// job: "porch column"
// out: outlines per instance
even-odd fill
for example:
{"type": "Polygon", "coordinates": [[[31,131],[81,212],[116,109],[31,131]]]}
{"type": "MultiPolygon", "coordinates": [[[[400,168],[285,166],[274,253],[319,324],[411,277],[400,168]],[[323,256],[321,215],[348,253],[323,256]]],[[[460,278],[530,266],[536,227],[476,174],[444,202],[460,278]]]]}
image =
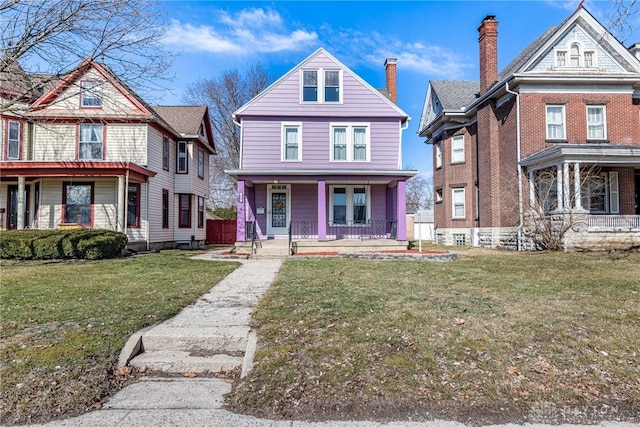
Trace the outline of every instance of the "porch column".
{"type": "Polygon", "coordinates": [[[564,162],[563,167],[563,205],[565,210],[569,210],[571,208],[570,191],[570,185],[569,164],[564,162]]]}
{"type": "Polygon", "coordinates": [[[407,240],[406,227],[406,201],[405,184],[406,184],[404,180],[399,180],[397,186],[397,202],[396,206],[397,218],[397,240],[407,240]]]}
{"type": "Polygon", "coordinates": [[[17,212],[17,229],[24,229],[26,224],[25,223],[26,202],[25,199],[25,177],[20,176],[18,179],[17,212]]]}
{"type": "Polygon", "coordinates": [[[117,193],[117,231],[124,233],[125,231],[124,225],[126,220],[125,217],[126,213],[125,206],[126,202],[125,197],[125,176],[118,176],[117,186],[118,184],[117,193]]]}
{"type": "Polygon", "coordinates": [[[557,210],[560,210],[559,211],[563,209],[563,186],[562,184],[563,180],[563,176],[562,165],[558,164],[557,167],[556,188],[557,194],[556,196],[557,200],[557,210]]]}
{"type": "Polygon", "coordinates": [[[581,181],[580,168],[580,164],[576,162],[574,165],[574,183],[575,205],[575,209],[580,210],[582,209],[581,198],[581,181]]]}
{"type": "Polygon", "coordinates": [[[533,210],[535,207],[535,176],[533,171],[529,171],[528,173],[529,179],[529,198],[530,208],[533,210]]]}
{"type": "Polygon", "coordinates": [[[318,237],[318,241],[326,241],[326,234],[327,224],[326,213],[327,209],[326,198],[326,182],[323,180],[319,180],[317,184],[317,191],[318,195],[317,200],[317,205],[318,237]]]}
{"type": "Polygon", "coordinates": [[[246,229],[245,204],[244,202],[245,198],[245,184],[244,180],[237,180],[237,204],[236,209],[237,215],[237,230],[236,241],[241,242],[246,241],[246,229]]]}

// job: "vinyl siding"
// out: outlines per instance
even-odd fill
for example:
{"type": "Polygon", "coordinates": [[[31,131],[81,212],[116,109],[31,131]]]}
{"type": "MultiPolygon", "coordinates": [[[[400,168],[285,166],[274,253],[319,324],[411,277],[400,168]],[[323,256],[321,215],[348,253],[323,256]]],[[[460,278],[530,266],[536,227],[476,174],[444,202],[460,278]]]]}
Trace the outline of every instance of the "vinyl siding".
{"type": "Polygon", "coordinates": [[[76,159],[76,126],[72,124],[36,123],[34,127],[34,150],[33,159],[36,161],[70,161],[76,159]]]}
{"type": "Polygon", "coordinates": [[[144,124],[107,124],[106,129],[105,160],[110,161],[117,161],[132,162],[141,165],[147,165],[147,133],[148,125],[144,124]]]}
{"type": "Polygon", "coordinates": [[[151,243],[158,242],[174,241],[174,227],[172,227],[174,219],[177,221],[177,205],[174,201],[173,194],[173,178],[175,171],[175,145],[174,141],[170,139],[169,150],[169,170],[167,171],[162,168],[162,148],[163,134],[155,128],[149,127],[148,134],[148,144],[147,144],[149,168],[158,174],[149,180],[149,208],[150,216],[149,221],[150,231],[149,238],[151,243]],[[162,193],[163,189],[169,190],[169,228],[162,228],[162,193]]]}

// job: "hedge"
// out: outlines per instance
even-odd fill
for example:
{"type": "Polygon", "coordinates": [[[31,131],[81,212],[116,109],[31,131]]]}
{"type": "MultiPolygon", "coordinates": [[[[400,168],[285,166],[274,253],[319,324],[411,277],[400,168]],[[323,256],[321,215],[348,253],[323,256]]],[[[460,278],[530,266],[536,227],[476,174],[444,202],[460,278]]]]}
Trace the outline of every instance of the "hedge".
{"type": "Polygon", "coordinates": [[[119,257],[127,245],[127,236],[122,233],[106,230],[78,229],[80,230],[13,230],[0,232],[0,259],[19,259],[23,260],[36,259],[99,259],[119,257]]]}

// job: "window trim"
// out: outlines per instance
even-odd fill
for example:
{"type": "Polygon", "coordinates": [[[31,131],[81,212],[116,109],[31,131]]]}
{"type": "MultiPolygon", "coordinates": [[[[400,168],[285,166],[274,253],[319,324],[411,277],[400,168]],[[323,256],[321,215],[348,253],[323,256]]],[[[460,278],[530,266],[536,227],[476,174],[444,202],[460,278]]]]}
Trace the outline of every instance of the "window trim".
{"type": "Polygon", "coordinates": [[[181,140],[176,142],[176,174],[189,174],[189,156],[188,141],[181,140]],[[185,149],[184,153],[185,165],[184,171],[180,167],[180,145],[184,145],[185,149]]]}
{"type": "Polygon", "coordinates": [[[439,140],[439,142],[434,143],[435,151],[435,161],[436,169],[440,169],[442,166],[442,144],[439,140]]]}
{"type": "Polygon", "coordinates": [[[441,188],[437,188],[434,190],[435,198],[435,203],[438,204],[443,203],[443,189],[441,188]]]}
{"type": "Polygon", "coordinates": [[[566,119],[566,106],[563,104],[545,104],[545,132],[546,140],[551,141],[565,141],[566,139],[567,126],[566,119]],[[561,121],[562,129],[562,135],[560,138],[556,137],[551,137],[549,130],[550,130],[549,125],[552,124],[558,124],[556,123],[549,123],[549,108],[560,107],[562,114],[562,123],[561,121]]]}
{"type": "Polygon", "coordinates": [[[80,82],[80,98],[79,102],[82,109],[99,109],[103,108],[103,82],[98,80],[84,80],[80,82]],[[100,104],[94,105],[85,105],[85,100],[93,99],[97,99],[100,104]],[[95,96],[91,97],[85,97],[85,93],[93,94],[95,96]],[[93,86],[85,89],[85,84],[90,84],[93,86]],[[93,89],[98,87],[98,90],[93,89]]]}
{"type": "Polygon", "coordinates": [[[343,104],[344,83],[343,80],[344,74],[342,68],[332,67],[310,67],[308,68],[302,68],[299,74],[299,90],[300,94],[299,99],[301,104],[343,104]],[[326,77],[326,71],[337,71],[339,74],[339,80],[338,93],[339,91],[338,101],[328,101],[325,99],[326,83],[325,85],[326,77]],[[304,100],[304,73],[310,71],[316,71],[317,75],[317,95],[316,100],[310,100],[308,101],[304,100]]]}
{"type": "Polygon", "coordinates": [[[5,136],[4,159],[7,160],[22,160],[22,144],[23,140],[22,135],[23,129],[22,122],[15,120],[5,120],[5,136]],[[11,124],[17,124],[18,128],[18,140],[12,140],[17,142],[17,157],[9,157],[11,139],[10,138],[10,130],[11,124]]]}
{"type": "Polygon", "coordinates": [[[198,177],[202,179],[204,179],[205,171],[205,160],[204,151],[201,147],[197,146],[198,152],[198,177]]]}
{"type": "Polygon", "coordinates": [[[302,162],[302,145],[303,141],[302,134],[303,131],[302,126],[302,122],[281,122],[281,162],[302,162]],[[297,128],[297,159],[287,159],[286,134],[286,130],[289,128],[297,128]]]}
{"type": "Polygon", "coordinates": [[[367,226],[371,219],[371,211],[372,207],[371,196],[371,186],[367,184],[353,184],[347,185],[333,184],[330,185],[328,194],[329,198],[329,218],[328,216],[329,225],[333,227],[356,226],[367,226]],[[353,216],[354,199],[353,197],[355,188],[365,188],[366,206],[366,219],[365,223],[354,223],[353,216]],[[337,188],[344,188],[346,201],[345,223],[334,223],[334,190],[337,188]]]}
{"type": "Polygon", "coordinates": [[[452,201],[451,200],[452,215],[452,219],[466,219],[466,192],[464,187],[456,187],[451,189],[452,201]],[[462,193],[462,200],[463,216],[457,216],[456,214],[456,193],[462,193]]]}
{"type": "Polygon", "coordinates": [[[135,183],[129,182],[127,190],[127,212],[126,227],[129,228],[136,229],[140,228],[140,224],[141,200],[142,200],[141,193],[141,187],[140,183],[135,183]],[[136,188],[137,199],[136,202],[136,210],[135,217],[136,221],[134,225],[130,225],[129,220],[129,205],[130,207],[129,198],[131,193],[130,191],[130,187],[136,188]]]}
{"type": "Polygon", "coordinates": [[[66,223],[65,219],[67,211],[67,185],[75,186],[86,185],[90,187],[90,222],[87,224],[81,224],[87,226],[92,229],[94,225],[94,208],[95,204],[94,200],[95,194],[95,187],[94,182],[80,182],[62,181],[62,196],[61,223],[66,223]]]}
{"type": "Polygon", "coordinates": [[[178,198],[179,199],[178,222],[178,228],[184,229],[187,228],[192,228],[192,199],[191,194],[187,194],[181,193],[178,198]],[[183,210],[188,212],[188,224],[182,224],[182,214],[183,210]],[[183,209],[183,197],[188,197],[188,205],[187,209],[183,209]]]}
{"type": "Polygon", "coordinates": [[[329,124],[330,133],[329,137],[330,145],[330,162],[343,163],[347,162],[366,163],[371,163],[371,124],[367,122],[347,122],[343,123],[337,122],[333,122],[329,124]],[[354,130],[357,128],[365,128],[366,136],[366,160],[358,160],[354,159],[354,130]],[[335,153],[334,148],[335,142],[334,137],[335,135],[334,128],[346,128],[346,159],[335,159],[335,153]]]}
{"type": "Polygon", "coordinates": [[[162,202],[161,200],[162,208],[162,229],[170,229],[170,198],[168,189],[162,189],[162,202]],[[164,204],[166,199],[166,205],[164,204]]]}
{"type": "Polygon", "coordinates": [[[198,223],[197,227],[200,228],[204,228],[204,224],[205,220],[204,221],[205,213],[205,208],[204,197],[200,196],[199,195],[197,200],[198,206],[197,205],[198,213],[197,219],[198,223]]]}
{"type": "Polygon", "coordinates": [[[76,159],[84,161],[98,161],[106,159],[106,144],[107,128],[106,124],[102,123],[95,123],[92,122],[88,123],[78,123],[76,127],[76,159]],[[81,150],[80,149],[80,145],[85,143],[90,144],[94,144],[98,142],[84,142],[80,139],[82,134],[81,130],[83,126],[100,126],[102,130],[101,135],[101,151],[102,157],[98,159],[89,158],[89,159],[80,157],[81,150]]]}
{"type": "Polygon", "coordinates": [[[163,143],[162,141],[163,147],[163,153],[162,162],[163,170],[169,171],[170,167],[170,141],[168,137],[169,136],[163,135],[163,143]]]}
{"type": "Polygon", "coordinates": [[[607,116],[606,105],[600,104],[594,104],[592,105],[586,105],[585,114],[586,112],[587,141],[607,141],[607,116]],[[602,111],[602,116],[603,120],[601,124],[603,129],[603,138],[594,138],[590,137],[589,133],[589,125],[590,127],[589,118],[589,108],[600,108],[602,111]]]}
{"type": "Polygon", "coordinates": [[[456,135],[451,137],[451,164],[461,164],[466,162],[465,154],[465,140],[464,135],[456,135]],[[457,149],[456,148],[456,143],[460,143],[460,139],[462,142],[462,147],[457,149]],[[457,156],[458,158],[460,155],[460,150],[461,152],[462,159],[456,158],[456,153],[458,153],[457,156]]]}

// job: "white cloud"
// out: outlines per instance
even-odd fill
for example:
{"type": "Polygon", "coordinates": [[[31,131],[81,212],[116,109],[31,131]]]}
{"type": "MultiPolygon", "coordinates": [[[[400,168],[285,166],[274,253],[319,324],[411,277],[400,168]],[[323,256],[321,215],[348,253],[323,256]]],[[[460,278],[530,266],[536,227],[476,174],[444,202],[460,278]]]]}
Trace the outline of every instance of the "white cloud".
{"type": "Polygon", "coordinates": [[[318,37],[315,32],[301,29],[290,30],[286,28],[280,15],[277,11],[251,8],[243,10],[231,15],[225,11],[213,14],[218,17],[217,25],[202,25],[198,26],[174,20],[171,21],[167,35],[164,40],[166,44],[189,51],[201,51],[215,53],[227,53],[237,55],[246,55],[254,53],[267,53],[303,50],[316,43],[318,37]]]}

